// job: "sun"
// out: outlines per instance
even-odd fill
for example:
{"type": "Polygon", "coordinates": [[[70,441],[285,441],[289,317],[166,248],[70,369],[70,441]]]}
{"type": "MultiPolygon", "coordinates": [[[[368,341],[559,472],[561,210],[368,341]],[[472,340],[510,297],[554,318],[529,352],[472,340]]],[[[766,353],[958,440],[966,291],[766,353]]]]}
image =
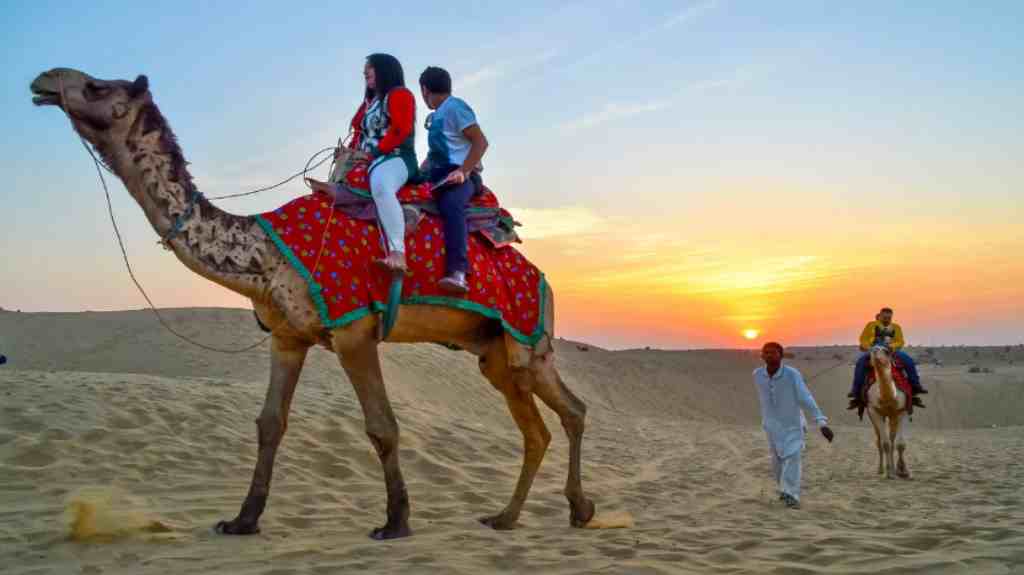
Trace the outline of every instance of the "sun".
{"type": "Polygon", "coordinates": [[[743,330],[742,334],[746,339],[750,340],[754,340],[759,336],[760,332],[758,329],[749,328],[744,330],[743,330]]]}

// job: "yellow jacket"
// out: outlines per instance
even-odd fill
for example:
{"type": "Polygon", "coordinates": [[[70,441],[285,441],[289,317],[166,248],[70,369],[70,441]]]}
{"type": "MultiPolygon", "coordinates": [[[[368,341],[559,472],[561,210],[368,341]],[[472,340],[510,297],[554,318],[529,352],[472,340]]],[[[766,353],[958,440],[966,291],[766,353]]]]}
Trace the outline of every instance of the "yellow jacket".
{"type": "Polygon", "coordinates": [[[905,344],[904,338],[901,327],[897,324],[893,322],[887,327],[882,325],[880,321],[875,320],[868,323],[862,332],[859,339],[859,343],[861,351],[869,351],[872,346],[875,345],[876,339],[880,339],[886,336],[891,338],[890,344],[893,351],[900,350],[905,344]]]}

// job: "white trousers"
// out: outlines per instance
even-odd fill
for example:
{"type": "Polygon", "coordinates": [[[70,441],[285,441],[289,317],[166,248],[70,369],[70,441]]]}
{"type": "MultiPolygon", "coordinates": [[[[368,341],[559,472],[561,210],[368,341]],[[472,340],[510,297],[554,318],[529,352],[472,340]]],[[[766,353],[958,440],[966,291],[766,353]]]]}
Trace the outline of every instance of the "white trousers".
{"type": "Polygon", "coordinates": [[[773,445],[769,447],[772,460],[774,478],[780,492],[790,495],[795,499],[799,500],[800,496],[801,472],[801,454],[802,450],[796,450],[792,455],[783,458],[779,456],[773,445]]]}
{"type": "Polygon", "coordinates": [[[404,246],[405,224],[403,211],[397,197],[397,193],[410,177],[405,163],[401,158],[395,157],[383,161],[373,167],[370,174],[370,189],[387,242],[390,251],[405,252],[404,246]]]}

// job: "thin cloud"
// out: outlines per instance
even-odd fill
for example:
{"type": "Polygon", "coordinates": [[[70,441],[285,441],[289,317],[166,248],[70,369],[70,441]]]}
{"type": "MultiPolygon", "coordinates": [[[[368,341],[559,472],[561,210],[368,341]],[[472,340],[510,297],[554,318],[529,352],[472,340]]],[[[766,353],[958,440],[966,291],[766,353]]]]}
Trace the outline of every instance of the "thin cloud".
{"type": "Polygon", "coordinates": [[[557,49],[548,49],[533,57],[522,59],[509,59],[485,65],[477,70],[459,76],[456,83],[460,89],[465,89],[498,79],[510,73],[516,73],[526,71],[546,63],[557,55],[557,49]]]}
{"type": "Polygon", "coordinates": [[[588,114],[578,120],[561,125],[560,129],[564,131],[571,131],[579,129],[594,127],[612,121],[620,120],[645,113],[658,111],[667,107],[669,103],[665,101],[652,101],[647,103],[629,104],[608,103],[601,111],[588,114]]]}
{"type": "Polygon", "coordinates": [[[669,108],[675,104],[677,100],[688,93],[697,92],[703,92],[720,89],[741,86],[749,79],[749,74],[746,69],[740,68],[730,77],[698,82],[690,85],[680,90],[667,99],[640,103],[629,104],[609,103],[600,111],[587,114],[576,120],[560,124],[559,129],[564,132],[570,132],[582,129],[591,128],[608,122],[624,119],[645,113],[659,111],[669,108]]]}
{"type": "Polygon", "coordinates": [[[713,9],[719,4],[719,0],[710,0],[705,2],[697,3],[674,15],[664,22],[663,27],[669,29],[684,24],[689,21],[706,13],[713,9]]]}

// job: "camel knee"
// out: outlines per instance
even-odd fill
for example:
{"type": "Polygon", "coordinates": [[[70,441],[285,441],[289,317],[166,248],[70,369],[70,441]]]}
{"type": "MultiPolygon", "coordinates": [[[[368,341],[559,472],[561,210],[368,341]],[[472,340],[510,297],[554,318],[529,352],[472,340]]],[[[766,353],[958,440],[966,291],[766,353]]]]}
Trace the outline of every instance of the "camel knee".
{"type": "Polygon", "coordinates": [[[264,413],[259,416],[256,421],[258,429],[258,438],[260,446],[267,445],[275,445],[279,444],[287,428],[287,424],[283,417],[275,413],[264,413]]]}
{"type": "Polygon", "coordinates": [[[525,440],[527,449],[538,450],[536,451],[544,452],[550,444],[552,437],[548,429],[544,428],[540,428],[536,434],[530,434],[525,440]]]}
{"type": "Polygon", "coordinates": [[[399,433],[397,424],[374,424],[367,422],[365,432],[376,450],[379,457],[383,459],[392,453],[397,449],[399,438],[399,433]]]}
{"type": "Polygon", "coordinates": [[[581,400],[569,394],[568,408],[562,420],[563,427],[570,433],[582,433],[584,429],[587,410],[586,404],[581,400]]]}

